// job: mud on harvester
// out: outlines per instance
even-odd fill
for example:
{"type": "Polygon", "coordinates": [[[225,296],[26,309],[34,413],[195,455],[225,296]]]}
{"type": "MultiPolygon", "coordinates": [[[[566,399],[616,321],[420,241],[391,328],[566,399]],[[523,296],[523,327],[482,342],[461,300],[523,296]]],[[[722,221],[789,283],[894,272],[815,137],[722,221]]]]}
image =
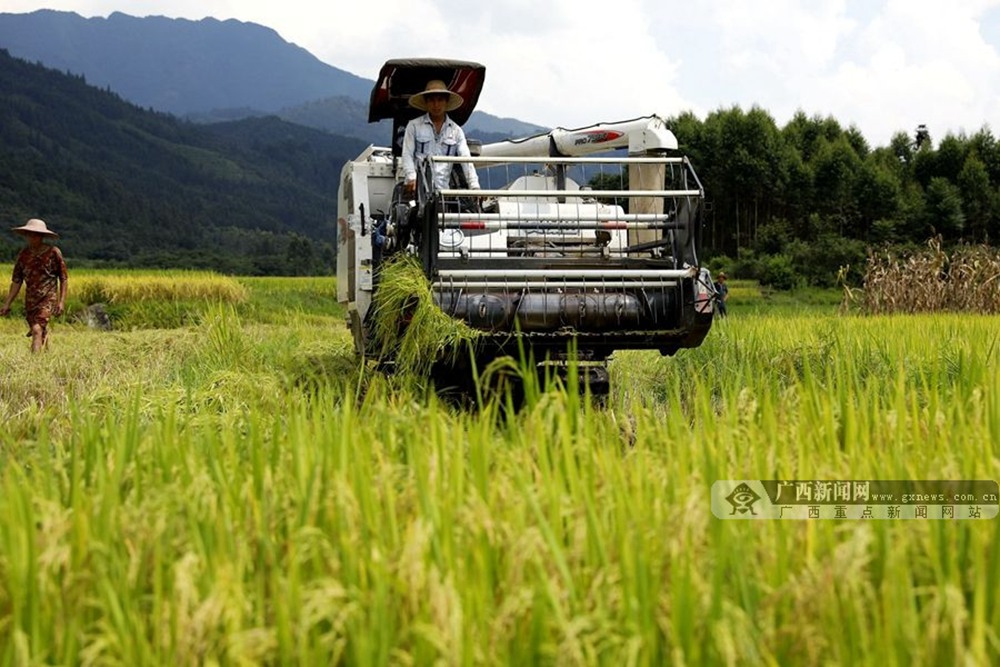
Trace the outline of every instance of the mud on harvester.
{"type": "Polygon", "coordinates": [[[442,79],[465,103],[448,115],[463,126],[479,99],[486,69],[478,63],[449,60],[387,60],[371,94],[369,122],[391,119],[393,126],[391,146],[371,146],[343,168],[340,181],[337,272],[338,300],[345,305],[357,352],[371,354],[372,313],[381,265],[399,252],[418,258],[439,309],[477,331],[474,356],[459,354],[448,369],[459,375],[474,361],[480,369],[496,357],[530,352],[535,361],[558,365],[572,360],[595,394],[608,391],[607,361],[616,349],[652,349],[668,355],[700,345],[712,325],[714,291],[708,270],[699,266],[696,247],[705,193],[689,160],[677,152],[677,141],[662,118],[654,115],[569,130],[558,128],[547,133],[477,146],[473,136],[468,137],[473,157],[433,157],[418,169],[416,197],[404,194],[400,162],[403,134],[408,121],[422,112],[408,105],[409,95],[423,90],[428,80],[442,79]],[[454,163],[452,185],[446,189],[435,189],[431,163],[454,163]],[[462,183],[460,162],[473,163],[482,189],[469,189],[462,183]]]}

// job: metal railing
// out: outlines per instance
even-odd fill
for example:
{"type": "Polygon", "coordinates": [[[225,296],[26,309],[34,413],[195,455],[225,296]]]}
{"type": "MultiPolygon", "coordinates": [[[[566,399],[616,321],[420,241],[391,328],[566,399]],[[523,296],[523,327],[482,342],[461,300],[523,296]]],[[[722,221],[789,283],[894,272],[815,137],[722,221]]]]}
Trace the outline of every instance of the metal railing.
{"type": "Polygon", "coordinates": [[[674,288],[679,281],[696,275],[693,240],[704,190],[688,160],[682,157],[604,157],[574,158],[552,157],[479,157],[431,157],[430,170],[437,164],[473,164],[479,174],[481,189],[453,187],[431,191],[431,214],[425,231],[430,235],[424,260],[435,289],[471,291],[547,290],[593,292],[674,288]],[[628,188],[628,171],[633,165],[655,171],[633,171],[633,177],[641,176],[643,189],[628,188]],[[651,179],[660,180],[659,187],[651,187],[651,179]],[[587,188],[592,181],[603,189],[587,188]]]}

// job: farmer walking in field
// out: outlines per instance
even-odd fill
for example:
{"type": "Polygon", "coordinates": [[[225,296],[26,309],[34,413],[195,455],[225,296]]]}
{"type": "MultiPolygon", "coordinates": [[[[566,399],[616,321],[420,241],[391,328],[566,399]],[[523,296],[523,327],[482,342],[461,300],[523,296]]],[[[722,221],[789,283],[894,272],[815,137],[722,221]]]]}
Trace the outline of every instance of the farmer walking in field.
{"type": "Polygon", "coordinates": [[[29,326],[28,336],[32,339],[31,352],[39,352],[47,343],[49,318],[63,314],[67,292],[67,269],[61,252],[57,247],[44,243],[47,238],[58,238],[57,234],[48,229],[46,223],[39,219],[31,219],[25,225],[11,229],[16,233],[25,237],[28,245],[19,254],[13,269],[11,282],[7,297],[0,311],[0,316],[7,316],[23,282],[25,286],[25,317],[29,326]]]}
{"type": "Polygon", "coordinates": [[[717,281],[713,284],[716,292],[716,314],[720,317],[727,317],[727,304],[729,289],[726,283],[727,279],[725,272],[720,272],[717,277],[717,281]]]}

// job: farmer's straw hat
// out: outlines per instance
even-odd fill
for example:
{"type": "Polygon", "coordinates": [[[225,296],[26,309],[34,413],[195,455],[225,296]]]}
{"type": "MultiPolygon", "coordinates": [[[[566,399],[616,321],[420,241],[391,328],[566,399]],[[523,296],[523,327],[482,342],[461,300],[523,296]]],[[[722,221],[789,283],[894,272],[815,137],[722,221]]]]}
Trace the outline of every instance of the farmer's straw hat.
{"type": "Polygon", "coordinates": [[[448,90],[447,86],[443,80],[432,80],[427,83],[424,91],[411,95],[409,99],[409,104],[414,107],[423,111],[427,110],[426,96],[434,94],[444,94],[450,96],[446,105],[446,111],[453,111],[462,105],[464,101],[462,97],[456,93],[448,90]]]}
{"type": "Polygon", "coordinates": [[[30,233],[34,233],[55,238],[58,238],[58,234],[48,229],[46,223],[40,219],[29,219],[26,224],[20,227],[12,228],[12,231],[21,235],[26,235],[30,233]]]}

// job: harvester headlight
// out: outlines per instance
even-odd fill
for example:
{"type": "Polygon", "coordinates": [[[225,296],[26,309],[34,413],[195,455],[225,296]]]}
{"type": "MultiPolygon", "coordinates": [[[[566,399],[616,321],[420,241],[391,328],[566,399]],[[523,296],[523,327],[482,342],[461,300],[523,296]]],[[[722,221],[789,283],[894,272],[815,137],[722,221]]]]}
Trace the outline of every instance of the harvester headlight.
{"type": "Polygon", "coordinates": [[[442,250],[455,250],[461,246],[464,241],[465,235],[460,229],[445,229],[440,231],[439,240],[439,244],[442,250]]]}

